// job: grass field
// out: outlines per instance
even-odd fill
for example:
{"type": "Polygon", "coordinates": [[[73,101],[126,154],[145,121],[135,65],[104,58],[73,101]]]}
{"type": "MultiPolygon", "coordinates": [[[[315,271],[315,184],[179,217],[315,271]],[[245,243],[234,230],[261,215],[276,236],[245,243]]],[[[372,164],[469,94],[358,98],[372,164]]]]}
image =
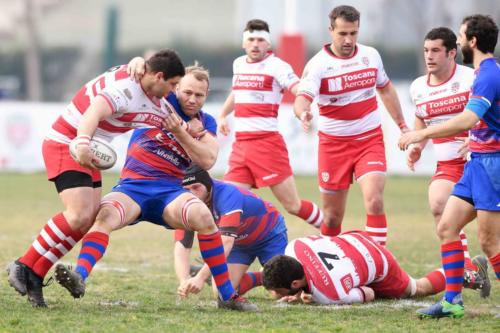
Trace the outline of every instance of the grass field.
{"type": "MultiPolygon", "coordinates": [[[[80,300],[73,300],[67,291],[55,283],[43,289],[49,309],[34,309],[8,285],[5,272],[0,280],[0,332],[236,332],[430,332],[500,332],[500,319],[494,317],[500,312],[500,297],[498,285],[490,273],[493,285],[491,297],[486,300],[480,299],[477,292],[465,291],[466,315],[463,319],[420,320],[415,317],[415,310],[438,300],[439,296],[403,301],[379,301],[366,305],[336,307],[276,304],[262,289],[253,290],[246,296],[260,306],[261,312],[251,314],[217,310],[208,288],[186,300],[177,299],[175,292],[177,286],[172,262],[172,233],[147,222],[113,233],[106,255],[88,280],[86,296],[80,300]]],[[[402,266],[414,277],[419,277],[440,265],[439,248],[427,202],[427,178],[389,178],[386,187],[385,198],[389,227],[388,247],[397,257],[402,266]]],[[[45,175],[0,174],[0,264],[3,268],[10,261],[22,255],[47,219],[60,210],[61,206],[53,186],[45,180],[45,175]]],[[[364,228],[364,213],[357,185],[350,194],[343,230],[364,228]]],[[[317,231],[296,218],[285,214],[290,239],[317,231]]],[[[316,180],[311,177],[297,178],[298,187],[303,197],[319,202],[316,180]]],[[[475,256],[478,252],[475,223],[467,228],[471,253],[475,256]]],[[[117,175],[110,174],[104,178],[104,191],[108,190],[116,181],[117,175]]],[[[74,263],[79,248],[78,244],[73,252],[63,258],[63,262],[74,263]]],[[[269,191],[263,190],[258,193],[271,201],[275,202],[269,191]]]]}

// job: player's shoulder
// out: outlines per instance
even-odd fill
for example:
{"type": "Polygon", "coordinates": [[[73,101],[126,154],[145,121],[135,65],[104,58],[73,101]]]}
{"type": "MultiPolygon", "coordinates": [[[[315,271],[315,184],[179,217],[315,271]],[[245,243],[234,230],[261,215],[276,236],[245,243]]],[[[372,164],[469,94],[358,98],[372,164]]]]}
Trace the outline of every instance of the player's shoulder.
{"type": "Polygon", "coordinates": [[[410,92],[416,91],[417,90],[422,89],[427,86],[427,75],[421,75],[412,81],[410,85],[410,92]]]}
{"type": "Polygon", "coordinates": [[[380,57],[380,55],[377,49],[374,47],[363,44],[357,43],[356,45],[358,49],[358,55],[365,56],[380,57]]]}
{"type": "Polygon", "coordinates": [[[247,63],[247,56],[245,55],[244,55],[237,57],[233,62],[233,66],[243,65],[247,63]]]}

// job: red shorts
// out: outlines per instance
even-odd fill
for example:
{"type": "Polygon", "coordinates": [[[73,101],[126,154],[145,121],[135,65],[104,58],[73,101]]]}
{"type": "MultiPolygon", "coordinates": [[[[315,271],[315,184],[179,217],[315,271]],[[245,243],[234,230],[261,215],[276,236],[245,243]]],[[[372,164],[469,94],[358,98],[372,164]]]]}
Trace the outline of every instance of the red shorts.
{"type": "Polygon", "coordinates": [[[42,146],[42,152],[47,173],[48,179],[52,181],[55,178],[66,171],[78,171],[90,175],[93,182],[97,182],[101,181],[101,172],[98,170],[93,170],[83,167],[72,158],[69,152],[69,146],[52,140],[45,139],[42,146]]]}
{"type": "Polygon", "coordinates": [[[455,183],[459,181],[463,174],[464,167],[466,162],[463,158],[456,159],[447,161],[438,161],[436,171],[431,180],[431,182],[438,179],[443,179],[451,181],[455,183]]]}
{"type": "Polygon", "coordinates": [[[386,173],[386,166],[385,147],[381,127],[359,135],[346,137],[332,137],[319,131],[318,172],[318,179],[321,190],[337,190],[348,189],[353,180],[353,175],[357,180],[364,175],[373,172],[386,173]]]}
{"type": "Polygon", "coordinates": [[[378,246],[380,250],[384,253],[388,261],[388,271],[386,276],[383,280],[369,284],[368,287],[372,288],[375,292],[376,298],[388,298],[397,299],[402,298],[406,296],[405,292],[407,288],[411,281],[410,276],[402,269],[397,261],[391,253],[385,248],[381,246],[378,246]]]}
{"type": "Polygon", "coordinates": [[[287,148],[282,136],[277,132],[262,138],[251,140],[238,140],[233,143],[232,151],[229,160],[229,168],[224,176],[224,180],[248,184],[256,188],[275,185],[280,183],[293,174],[290,165],[287,148]]]}

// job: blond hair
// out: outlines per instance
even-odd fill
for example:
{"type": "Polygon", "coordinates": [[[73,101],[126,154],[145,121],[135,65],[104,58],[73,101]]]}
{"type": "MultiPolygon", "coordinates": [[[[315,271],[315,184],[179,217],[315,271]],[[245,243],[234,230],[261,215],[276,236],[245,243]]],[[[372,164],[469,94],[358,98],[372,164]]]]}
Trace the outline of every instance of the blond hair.
{"type": "Polygon", "coordinates": [[[195,61],[194,64],[186,67],[185,70],[186,75],[190,74],[194,76],[198,81],[205,81],[207,82],[207,86],[209,86],[209,81],[210,77],[208,69],[205,68],[198,63],[198,61],[195,61]]]}

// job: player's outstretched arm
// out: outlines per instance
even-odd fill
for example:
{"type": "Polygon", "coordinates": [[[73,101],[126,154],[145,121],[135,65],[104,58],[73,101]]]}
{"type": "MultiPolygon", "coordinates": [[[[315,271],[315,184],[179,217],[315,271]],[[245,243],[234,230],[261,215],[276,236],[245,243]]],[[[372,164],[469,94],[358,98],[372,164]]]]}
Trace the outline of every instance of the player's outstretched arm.
{"type": "Polygon", "coordinates": [[[223,105],[223,106],[218,118],[218,124],[219,132],[224,135],[226,136],[230,133],[230,129],[227,122],[227,116],[234,111],[234,93],[231,91],[223,105]]]}
{"type": "Polygon", "coordinates": [[[409,130],[407,126],[403,115],[401,106],[397,92],[390,81],[386,86],[377,90],[382,101],[388,112],[396,124],[400,129],[403,133],[409,130]]]}
{"type": "Polygon", "coordinates": [[[313,117],[313,115],[311,111],[311,101],[305,97],[300,95],[295,98],[294,107],[294,112],[297,118],[301,121],[302,127],[304,131],[308,132],[311,126],[311,121],[313,117]]]}

